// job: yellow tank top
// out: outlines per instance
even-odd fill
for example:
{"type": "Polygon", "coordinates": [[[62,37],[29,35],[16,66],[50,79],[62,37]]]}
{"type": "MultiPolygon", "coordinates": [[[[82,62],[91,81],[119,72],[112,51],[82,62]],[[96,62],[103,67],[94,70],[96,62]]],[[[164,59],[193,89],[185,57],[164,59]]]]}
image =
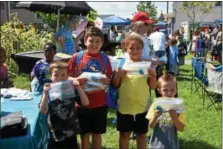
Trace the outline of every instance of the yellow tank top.
{"type": "Polygon", "coordinates": [[[120,88],[119,89],[119,112],[123,114],[135,115],[147,111],[150,105],[149,94],[149,87],[147,83],[147,80],[148,76],[136,75],[127,75],[122,79],[120,88]]]}

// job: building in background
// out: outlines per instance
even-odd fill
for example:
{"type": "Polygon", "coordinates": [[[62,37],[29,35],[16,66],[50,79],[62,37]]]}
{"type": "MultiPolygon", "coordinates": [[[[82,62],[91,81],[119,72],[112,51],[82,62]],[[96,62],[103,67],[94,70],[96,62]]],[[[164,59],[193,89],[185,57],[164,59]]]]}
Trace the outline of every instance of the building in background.
{"type": "MultiPolygon", "coordinates": [[[[182,10],[181,9],[183,2],[173,2],[173,13],[170,17],[170,14],[165,15],[168,20],[171,20],[172,17],[173,29],[175,31],[180,28],[182,22],[189,21],[187,22],[191,23],[191,20],[187,17],[186,13],[182,10]]],[[[213,7],[210,13],[207,14],[202,21],[202,24],[200,24],[204,27],[212,25],[213,26],[216,22],[216,20],[220,20],[218,19],[222,18],[222,2],[220,1],[216,2],[215,2],[213,7]]],[[[200,18],[198,15],[197,18],[200,18]]],[[[201,20],[196,20],[199,21],[201,20]]]]}
{"type": "Polygon", "coordinates": [[[11,2],[1,1],[0,4],[0,25],[3,25],[8,19],[8,13],[12,14],[13,13],[17,13],[18,17],[18,20],[24,23],[25,24],[36,24],[34,25],[38,26],[42,24],[42,20],[41,19],[37,19],[35,13],[32,12],[28,10],[24,9],[14,9],[14,8],[16,4],[16,2],[11,2]],[[9,7],[8,6],[8,2],[10,5],[10,7],[9,7]],[[8,11],[8,7],[9,9],[8,11]]]}

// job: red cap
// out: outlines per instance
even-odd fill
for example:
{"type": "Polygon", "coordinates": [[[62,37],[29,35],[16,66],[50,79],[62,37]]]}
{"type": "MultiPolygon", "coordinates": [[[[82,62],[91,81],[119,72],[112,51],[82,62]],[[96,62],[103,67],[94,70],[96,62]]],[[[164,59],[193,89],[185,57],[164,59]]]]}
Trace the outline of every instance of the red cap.
{"type": "Polygon", "coordinates": [[[148,13],[142,12],[138,12],[133,16],[132,21],[133,22],[141,21],[148,24],[154,23],[153,22],[149,17],[147,14],[148,13]]]}

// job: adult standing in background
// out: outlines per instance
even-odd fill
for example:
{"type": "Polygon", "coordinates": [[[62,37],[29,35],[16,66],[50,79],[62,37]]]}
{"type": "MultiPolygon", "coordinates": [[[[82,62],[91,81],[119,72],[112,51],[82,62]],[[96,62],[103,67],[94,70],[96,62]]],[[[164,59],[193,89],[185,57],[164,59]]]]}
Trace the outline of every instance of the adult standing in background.
{"type": "Polygon", "coordinates": [[[115,27],[112,25],[110,30],[109,31],[109,37],[110,41],[115,41],[116,39],[115,31],[115,27]]]}
{"type": "Polygon", "coordinates": [[[216,46],[218,53],[218,60],[221,64],[222,62],[222,24],[221,24],[218,31],[216,38],[216,46]]]}
{"type": "Polygon", "coordinates": [[[59,48],[58,46],[58,52],[67,54],[72,55],[76,52],[76,48],[75,43],[73,39],[72,32],[76,29],[77,25],[77,20],[74,20],[74,18],[70,17],[67,22],[65,26],[63,28],[59,29],[59,31],[55,33],[53,38],[59,45],[58,44],[59,48]]]}
{"type": "Polygon", "coordinates": [[[162,32],[160,32],[158,27],[156,27],[155,26],[154,31],[149,37],[151,46],[152,46],[155,53],[155,56],[159,58],[163,57],[165,54],[165,50],[166,46],[165,48],[166,39],[165,34],[162,32]]]}
{"type": "Polygon", "coordinates": [[[84,49],[85,51],[86,47],[84,43],[84,38],[86,30],[87,29],[93,26],[95,26],[95,23],[92,21],[88,21],[86,24],[85,28],[80,34],[79,33],[75,39],[75,43],[77,52],[83,50],[84,49]],[[80,47],[79,45],[80,43],[80,47]]]}
{"type": "Polygon", "coordinates": [[[143,60],[147,60],[151,61],[152,60],[151,51],[149,45],[150,47],[150,43],[148,38],[146,34],[147,34],[149,27],[153,22],[145,12],[139,12],[135,14],[132,19],[131,29],[131,33],[132,32],[139,34],[140,36],[143,40],[144,45],[143,47],[143,51],[141,57],[143,60]]]}
{"type": "Polygon", "coordinates": [[[179,30],[175,32],[174,36],[175,36],[178,42],[177,43],[178,48],[179,52],[178,58],[179,60],[179,66],[181,66],[185,64],[185,57],[187,54],[187,46],[183,36],[184,34],[184,28],[182,27],[181,26],[179,30]]]}

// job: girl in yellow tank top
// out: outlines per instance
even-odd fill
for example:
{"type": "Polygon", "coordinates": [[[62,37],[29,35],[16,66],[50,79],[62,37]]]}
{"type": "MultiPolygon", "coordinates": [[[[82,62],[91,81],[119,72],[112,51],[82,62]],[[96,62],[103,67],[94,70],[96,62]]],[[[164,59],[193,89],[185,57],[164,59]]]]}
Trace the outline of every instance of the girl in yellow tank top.
{"type": "Polygon", "coordinates": [[[112,82],[115,87],[119,87],[119,105],[117,119],[117,129],[120,133],[119,138],[119,148],[128,148],[129,141],[125,141],[129,139],[132,131],[136,132],[137,136],[141,139],[137,139],[137,147],[142,148],[146,148],[146,134],[148,130],[148,122],[145,117],[148,110],[149,94],[149,88],[154,89],[157,87],[156,73],[155,69],[148,69],[149,76],[145,75],[131,75],[125,70],[125,66],[130,62],[138,62],[142,61],[140,57],[142,53],[143,47],[143,40],[138,34],[132,33],[126,37],[125,42],[125,48],[128,52],[129,56],[124,65],[122,70],[116,70],[112,82]]]}

